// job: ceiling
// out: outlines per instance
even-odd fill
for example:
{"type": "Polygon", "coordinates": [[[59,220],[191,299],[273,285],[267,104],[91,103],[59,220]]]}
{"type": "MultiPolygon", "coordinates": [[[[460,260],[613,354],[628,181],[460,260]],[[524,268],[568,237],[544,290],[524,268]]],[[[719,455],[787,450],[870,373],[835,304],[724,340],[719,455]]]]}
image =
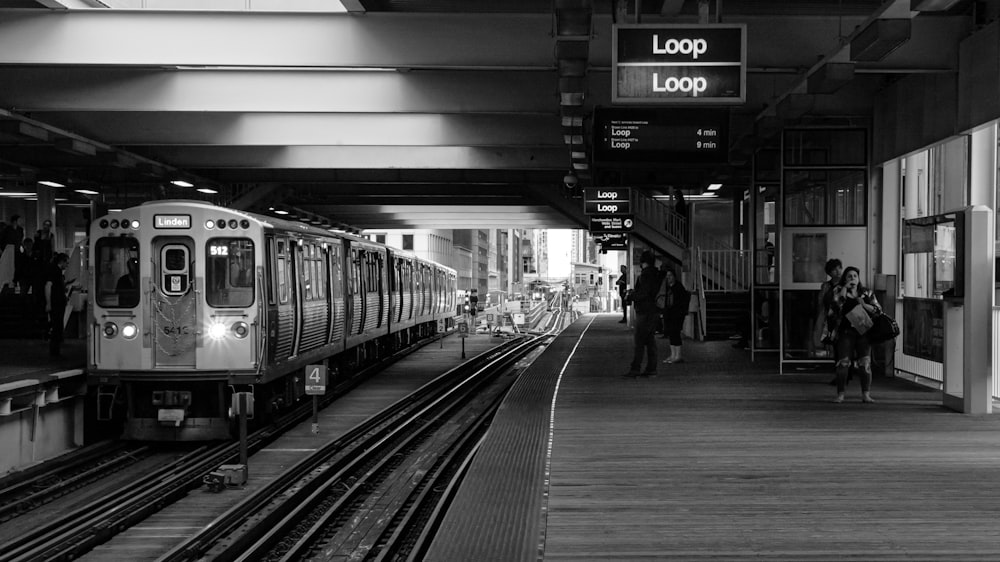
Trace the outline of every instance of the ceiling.
{"type": "Polygon", "coordinates": [[[504,227],[581,228],[581,204],[564,182],[571,175],[578,186],[626,186],[655,195],[679,186],[689,196],[718,180],[723,197],[749,186],[751,153],[789,122],[865,123],[878,90],[908,72],[955,72],[958,46],[981,4],[968,0],[730,0],[603,1],[599,0],[344,0],[347,14],[317,14],[306,0],[286,0],[278,13],[262,0],[238,0],[238,11],[166,10],[154,0],[133,1],[131,10],[101,8],[128,3],[91,0],[0,0],[0,191],[33,191],[38,180],[53,179],[75,200],[93,199],[113,209],[161,197],[194,197],[262,213],[277,208],[353,230],[504,227]],[[592,125],[594,107],[611,105],[611,24],[643,23],[744,23],[748,40],[746,103],[727,106],[730,123],[728,161],[711,166],[677,162],[642,168],[593,164],[592,125]],[[850,41],[877,19],[911,19],[911,39],[879,61],[850,61],[850,41]],[[854,63],[847,78],[828,77],[826,63],[854,63]],[[173,187],[172,179],[187,179],[195,188],[173,187]],[[79,195],[75,188],[92,189],[97,195],[79,195]],[[195,192],[198,187],[215,189],[216,195],[195,192]]]}

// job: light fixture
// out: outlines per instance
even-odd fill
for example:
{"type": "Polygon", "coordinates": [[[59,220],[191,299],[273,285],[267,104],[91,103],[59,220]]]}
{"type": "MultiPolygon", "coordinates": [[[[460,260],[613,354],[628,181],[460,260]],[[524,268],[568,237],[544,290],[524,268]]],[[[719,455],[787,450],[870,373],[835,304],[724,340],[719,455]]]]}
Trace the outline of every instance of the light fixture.
{"type": "Polygon", "coordinates": [[[196,189],[198,192],[206,194],[217,194],[218,192],[217,190],[205,187],[204,187],[196,189]]]}
{"type": "Polygon", "coordinates": [[[87,189],[76,189],[75,192],[85,195],[97,195],[100,193],[98,192],[93,190],[87,189]]]}
{"type": "Polygon", "coordinates": [[[50,187],[57,188],[62,188],[66,186],[61,183],[55,181],[47,180],[41,180],[36,183],[50,187]]]}
{"type": "MultiPolygon", "coordinates": [[[[685,195],[684,197],[686,201],[699,200],[710,199],[714,199],[719,198],[716,192],[706,192],[705,193],[694,195],[685,195]]],[[[653,195],[653,199],[659,200],[663,200],[668,201],[673,199],[673,196],[669,195],[653,195]]]]}
{"type": "Polygon", "coordinates": [[[722,183],[711,183],[707,188],[708,191],[714,191],[718,190],[722,187],[722,183]]]}
{"type": "Polygon", "coordinates": [[[171,180],[170,183],[176,186],[186,188],[190,188],[195,186],[191,183],[184,180],[171,180]]]}
{"type": "Polygon", "coordinates": [[[282,215],[287,215],[289,214],[288,211],[281,209],[278,209],[274,210],[275,214],[282,215]]]}

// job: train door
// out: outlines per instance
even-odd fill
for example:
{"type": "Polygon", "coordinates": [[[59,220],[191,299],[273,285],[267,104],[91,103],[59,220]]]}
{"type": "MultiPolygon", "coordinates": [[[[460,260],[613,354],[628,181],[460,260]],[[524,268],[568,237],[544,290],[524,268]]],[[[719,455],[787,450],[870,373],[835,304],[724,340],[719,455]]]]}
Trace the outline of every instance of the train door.
{"type": "Polygon", "coordinates": [[[154,368],[195,368],[197,335],[201,330],[201,313],[195,289],[196,273],[192,240],[187,237],[160,237],[153,240],[153,253],[151,309],[151,333],[154,368]]]}
{"type": "Polygon", "coordinates": [[[373,285],[370,289],[376,293],[378,315],[374,325],[377,327],[382,327],[387,326],[389,310],[388,312],[389,303],[387,287],[387,269],[386,254],[383,252],[369,252],[371,264],[373,285]]]}
{"type": "Polygon", "coordinates": [[[345,303],[345,283],[343,246],[338,243],[329,245],[330,293],[332,315],[331,326],[331,341],[336,343],[341,341],[344,335],[345,327],[349,321],[345,303]]]}
{"type": "Polygon", "coordinates": [[[275,236],[274,240],[272,269],[273,273],[272,281],[276,307],[276,314],[269,315],[268,326],[268,336],[271,341],[272,357],[276,363],[288,359],[292,354],[295,341],[295,327],[297,323],[297,318],[294,295],[294,286],[292,282],[291,251],[289,246],[293,243],[285,236],[275,236]]]}
{"type": "Polygon", "coordinates": [[[364,265],[363,250],[353,246],[349,250],[347,293],[346,300],[350,330],[349,335],[354,335],[362,333],[363,322],[365,315],[364,293],[365,289],[363,285],[364,280],[363,269],[364,265]]]}

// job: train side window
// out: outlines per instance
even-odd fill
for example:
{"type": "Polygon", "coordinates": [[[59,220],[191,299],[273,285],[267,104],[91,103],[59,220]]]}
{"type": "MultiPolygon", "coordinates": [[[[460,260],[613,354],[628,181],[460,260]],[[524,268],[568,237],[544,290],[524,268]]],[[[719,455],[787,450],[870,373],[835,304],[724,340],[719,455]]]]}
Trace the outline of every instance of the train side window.
{"type": "Polygon", "coordinates": [[[275,252],[275,241],[272,236],[268,236],[265,244],[266,258],[268,274],[265,280],[268,303],[272,305],[276,304],[275,285],[275,281],[274,272],[276,263],[275,252]]]}
{"type": "Polygon", "coordinates": [[[277,240],[277,276],[278,302],[285,305],[288,301],[287,270],[287,257],[286,250],[287,244],[286,240],[277,240]]]}
{"type": "Polygon", "coordinates": [[[254,298],[254,274],[255,268],[254,245],[251,240],[239,238],[215,238],[208,240],[206,246],[206,303],[214,307],[246,307],[252,305],[254,298]]]}
{"type": "Polygon", "coordinates": [[[134,308],[140,302],[139,243],[135,238],[129,237],[100,238],[95,245],[96,269],[95,288],[97,305],[106,308],[134,308]]]}

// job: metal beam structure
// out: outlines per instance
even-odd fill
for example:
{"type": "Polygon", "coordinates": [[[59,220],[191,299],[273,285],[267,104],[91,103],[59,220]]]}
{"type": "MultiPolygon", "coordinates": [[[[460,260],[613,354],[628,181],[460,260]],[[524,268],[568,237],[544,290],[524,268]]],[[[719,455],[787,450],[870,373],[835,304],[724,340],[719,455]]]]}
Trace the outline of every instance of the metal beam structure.
{"type": "Polygon", "coordinates": [[[759,0],[628,2],[581,0],[486,2],[435,0],[341,2],[347,13],[309,12],[307,1],[287,2],[287,12],[268,11],[269,4],[248,0],[241,11],[171,10],[168,2],[144,2],[150,9],[116,10],[123,2],[0,0],[0,187],[30,188],[40,176],[55,176],[99,192],[96,198],[111,206],[162,193],[177,176],[219,190],[219,195],[179,193],[261,212],[280,202],[363,228],[432,228],[453,223],[518,227],[584,227],[584,215],[573,210],[562,180],[572,173],[582,186],[621,185],[654,194],[678,187],[693,192],[722,176],[729,178],[722,192],[741,193],[748,185],[751,152],[785,124],[817,117],[862,118],[870,113],[873,93],[904,72],[954,72],[959,39],[967,34],[974,11],[971,1],[915,3],[934,13],[910,11],[910,0],[759,0]],[[611,25],[624,17],[644,23],[698,23],[706,20],[746,24],[749,46],[746,103],[730,107],[730,163],[718,167],[671,162],[651,168],[595,168],[591,158],[593,108],[611,104],[611,25]],[[878,61],[848,61],[849,39],[877,18],[911,18],[910,39],[878,61]]]}

